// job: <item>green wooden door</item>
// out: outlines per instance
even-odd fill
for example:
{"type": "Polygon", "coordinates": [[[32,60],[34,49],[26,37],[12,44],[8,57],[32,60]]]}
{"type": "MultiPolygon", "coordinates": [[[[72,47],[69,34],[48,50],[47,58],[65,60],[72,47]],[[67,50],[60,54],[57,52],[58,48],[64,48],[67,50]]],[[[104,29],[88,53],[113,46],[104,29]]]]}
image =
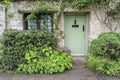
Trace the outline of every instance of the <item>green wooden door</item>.
{"type": "Polygon", "coordinates": [[[88,29],[87,24],[87,20],[86,16],[80,16],[76,15],[78,16],[65,15],[64,18],[64,32],[65,36],[64,37],[65,43],[65,47],[69,47],[67,48],[71,49],[73,57],[75,55],[79,56],[77,55],[85,55],[87,52],[87,35],[88,29]]]}

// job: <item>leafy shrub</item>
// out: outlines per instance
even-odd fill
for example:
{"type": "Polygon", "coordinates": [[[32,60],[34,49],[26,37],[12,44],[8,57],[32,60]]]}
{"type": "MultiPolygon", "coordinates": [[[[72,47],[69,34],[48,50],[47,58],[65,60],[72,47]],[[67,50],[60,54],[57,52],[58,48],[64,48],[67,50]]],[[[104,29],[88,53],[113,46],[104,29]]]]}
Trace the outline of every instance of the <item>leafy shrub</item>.
{"type": "Polygon", "coordinates": [[[64,52],[68,53],[66,54],[71,54],[71,50],[69,48],[65,47],[60,47],[62,48],[58,48],[64,52]]]}
{"type": "MultiPolygon", "coordinates": [[[[2,54],[2,45],[0,43],[0,65],[2,61],[1,62],[2,54]]],[[[2,39],[0,35],[0,37],[0,42],[2,39]]]]}
{"type": "Polygon", "coordinates": [[[2,54],[2,50],[0,48],[0,65],[2,62],[1,58],[2,58],[1,52],[2,54]]]}
{"type": "Polygon", "coordinates": [[[25,57],[24,57],[26,53],[26,49],[28,51],[32,49],[34,47],[42,48],[43,47],[49,46],[53,48],[55,48],[57,43],[57,39],[54,37],[53,33],[49,32],[46,32],[38,30],[26,30],[28,31],[24,30],[25,31],[10,30],[12,31],[7,31],[3,33],[3,37],[2,46],[3,44],[2,62],[3,66],[8,69],[15,70],[18,66],[20,64],[26,61],[25,57]]]}
{"type": "Polygon", "coordinates": [[[18,72],[23,73],[33,74],[34,73],[41,73],[50,74],[62,72],[68,69],[71,69],[72,67],[72,57],[69,53],[68,55],[67,53],[60,50],[54,50],[50,47],[46,47],[42,49],[41,48],[42,53],[40,53],[36,50],[38,49],[35,49],[26,53],[25,57],[26,61],[25,63],[20,64],[17,70],[18,72]]]}
{"type": "Polygon", "coordinates": [[[112,60],[113,60],[117,59],[120,55],[120,36],[119,38],[118,33],[109,32],[107,33],[103,33],[96,39],[95,39],[91,42],[90,53],[91,53],[96,56],[105,56],[111,59],[112,60]]]}
{"type": "Polygon", "coordinates": [[[4,71],[3,67],[2,62],[1,58],[2,60],[2,45],[0,43],[0,73],[1,73],[4,71]]]}
{"type": "Polygon", "coordinates": [[[92,70],[96,69],[97,65],[98,67],[99,62],[98,61],[94,56],[90,55],[89,54],[87,64],[88,68],[92,70]]]}
{"type": "Polygon", "coordinates": [[[91,43],[90,50],[90,55],[88,55],[88,60],[87,65],[89,69],[93,70],[107,74],[111,75],[120,76],[120,35],[119,33],[107,32],[108,33],[103,33],[100,35],[99,36],[96,40],[95,38],[91,43]]]}
{"type": "Polygon", "coordinates": [[[111,75],[120,76],[120,62],[115,61],[111,61],[111,60],[102,56],[103,57],[96,57],[92,55],[89,55],[88,58],[87,67],[92,70],[100,72],[111,75]]]}

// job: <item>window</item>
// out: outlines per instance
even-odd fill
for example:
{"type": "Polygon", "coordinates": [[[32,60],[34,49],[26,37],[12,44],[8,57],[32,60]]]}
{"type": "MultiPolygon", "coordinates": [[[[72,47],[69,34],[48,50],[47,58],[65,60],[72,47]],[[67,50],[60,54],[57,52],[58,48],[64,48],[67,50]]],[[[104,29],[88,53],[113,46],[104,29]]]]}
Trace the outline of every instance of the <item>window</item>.
{"type": "Polygon", "coordinates": [[[31,14],[29,13],[25,13],[24,16],[24,28],[25,30],[38,29],[45,29],[51,32],[53,31],[52,17],[52,14],[46,14],[48,15],[44,14],[42,15],[40,14],[38,15],[37,13],[36,18],[35,20],[27,20],[27,16],[31,14]]]}

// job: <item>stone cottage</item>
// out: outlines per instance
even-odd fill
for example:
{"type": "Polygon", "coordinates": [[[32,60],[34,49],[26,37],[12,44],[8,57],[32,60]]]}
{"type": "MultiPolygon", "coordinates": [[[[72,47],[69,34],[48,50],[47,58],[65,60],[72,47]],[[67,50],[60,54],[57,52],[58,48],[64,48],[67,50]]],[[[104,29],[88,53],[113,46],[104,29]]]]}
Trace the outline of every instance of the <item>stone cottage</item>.
{"type": "MultiPolygon", "coordinates": [[[[57,11],[53,11],[51,10],[44,12],[41,11],[37,17],[38,19],[39,17],[39,21],[36,21],[40,23],[37,23],[33,22],[31,26],[30,20],[26,20],[27,16],[31,13],[32,13],[32,11],[38,3],[35,1],[18,1],[16,2],[12,2],[9,9],[8,8],[7,16],[8,18],[6,23],[5,20],[5,5],[0,2],[0,35],[2,35],[2,34],[5,29],[5,26],[7,26],[6,28],[9,29],[27,30],[34,28],[36,29],[40,29],[44,22],[47,24],[47,29],[50,31],[54,31],[54,30],[56,26],[55,24],[57,23],[52,19],[54,18],[58,20],[58,24],[59,43],[58,43],[61,47],[65,46],[71,49],[72,51],[72,55],[77,56],[83,55],[82,56],[87,54],[89,50],[88,48],[90,44],[90,43],[93,39],[97,38],[98,35],[103,32],[110,31],[109,29],[104,26],[106,25],[101,24],[100,20],[97,17],[95,13],[91,7],[83,12],[80,11],[76,9],[72,9],[71,7],[66,8],[60,13],[60,17],[57,16],[57,11]],[[41,17],[44,16],[44,18],[41,17]]],[[[47,4],[48,5],[56,7],[57,10],[60,10],[60,4],[56,2],[52,1],[48,1],[47,4]]],[[[104,9],[103,12],[104,14],[104,9]]]]}

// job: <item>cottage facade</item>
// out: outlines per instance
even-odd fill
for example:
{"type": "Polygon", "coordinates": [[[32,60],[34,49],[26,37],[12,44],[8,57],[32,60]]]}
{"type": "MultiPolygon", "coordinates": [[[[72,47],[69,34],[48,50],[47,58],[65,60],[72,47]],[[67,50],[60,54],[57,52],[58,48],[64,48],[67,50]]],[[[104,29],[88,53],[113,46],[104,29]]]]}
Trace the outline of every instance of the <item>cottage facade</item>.
{"type": "MultiPolygon", "coordinates": [[[[86,55],[88,53],[89,49],[88,46],[89,48],[90,43],[93,39],[97,38],[100,33],[110,31],[110,30],[103,25],[98,19],[95,13],[92,9],[92,7],[91,7],[87,10],[86,10],[83,12],[70,8],[66,8],[63,12],[62,11],[59,19],[58,28],[58,34],[59,41],[58,45],[62,47],[65,46],[71,49],[72,51],[72,55],[77,56],[82,55],[86,55]]],[[[0,3],[0,34],[1,36],[5,29],[5,27],[7,24],[7,29],[16,29],[20,30],[29,29],[27,30],[31,29],[30,24],[30,22],[26,20],[27,15],[31,13],[31,8],[34,8],[37,3],[35,2],[22,1],[18,1],[18,2],[11,3],[11,5],[9,9],[8,10],[8,20],[6,24],[5,22],[5,7],[4,5],[0,3]]],[[[48,29],[51,31],[55,29],[55,24],[53,22],[52,18],[59,18],[57,17],[56,16],[57,12],[48,11],[50,12],[40,13],[39,18],[42,14],[43,15],[46,17],[46,24],[48,25],[48,29]]],[[[48,2],[48,5],[56,6],[58,10],[60,9],[59,4],[54,2],[48,2]]],[[[32,26],[41,25],[44,23],[41,21],[45,19],[40,19],[40,22],[41,23],[32,25],[32,26]]],[[[41,27],[36,27],[39,28],[41,27]]],[[[104,14],[104,11],[103,12],[104,14]]]]}

